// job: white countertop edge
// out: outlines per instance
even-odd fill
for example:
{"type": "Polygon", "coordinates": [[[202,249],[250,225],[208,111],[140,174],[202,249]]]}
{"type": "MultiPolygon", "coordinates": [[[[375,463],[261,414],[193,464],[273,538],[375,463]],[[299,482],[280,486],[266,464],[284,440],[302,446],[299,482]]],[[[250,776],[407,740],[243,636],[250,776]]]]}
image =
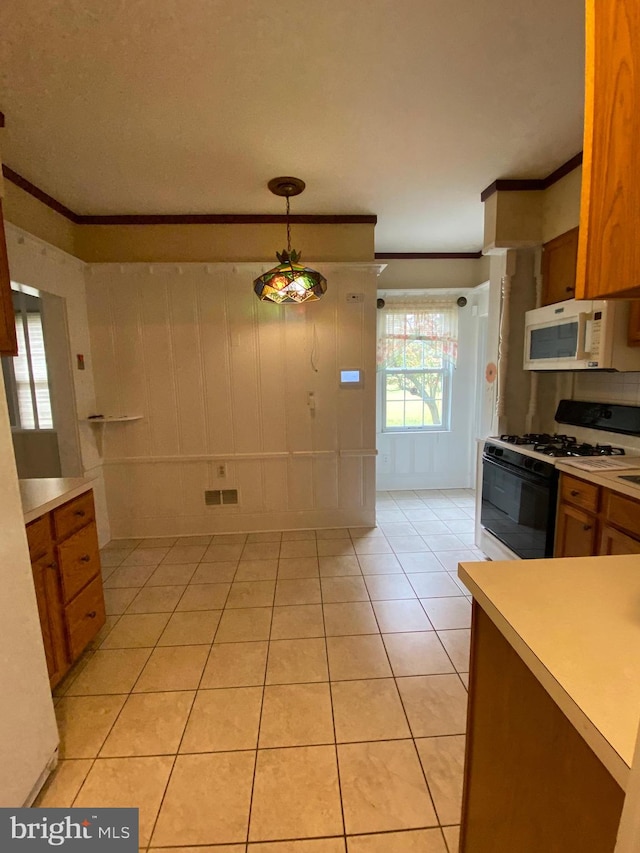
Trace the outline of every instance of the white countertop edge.
{"type": "Polygon", "coordinates": [[[551,697],[623,790],[627,788],[630,772],[629,766],[595,725],[580,708],[532,650],[466,571],[464,562],[458,565],[458,575],[470,591],[473,597],[551,697]]]}
{"type": "Polygon", "coordinates": [[[25,525],[45,514],[72,499],[92,489],[93,480],[84,478],[49,478],[41,480],[33,479],[19,481],[22,500],[25,525]]]}

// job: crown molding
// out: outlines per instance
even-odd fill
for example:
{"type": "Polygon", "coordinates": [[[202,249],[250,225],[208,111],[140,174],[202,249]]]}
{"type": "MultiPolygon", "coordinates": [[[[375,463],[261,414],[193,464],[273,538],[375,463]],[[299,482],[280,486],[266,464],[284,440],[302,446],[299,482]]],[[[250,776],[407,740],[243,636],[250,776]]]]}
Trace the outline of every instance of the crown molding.
{"type": "Polygon", "coordinates": [[[20,188],[34,197],[49,208],[60,214],[72,222],[77,224],[79,220],[79,216],[64,205],[20,175],[5,164],[2,164],[2,173],[4,178],[20,188]]]}
{"type": "Polygon", "coordinates": [[[581,165],[583,160],[583,153],[579,152],[547,176],[539,179],[498,179],[483,190],[480,197],[483,203],[496,192],[513,191],[536,191],[545,190],[581,165]]]}
{"type": "MultiPolygon", "coordinates": [[[[219,224],[286,224],[288,218],[284,215],[256,214],[191,214],[91,215],[82,215],[76,213],[3,163],[2,168],[3,177],[34,197],[51,209],[78,225],[168,225],[219,224]]],[[[288,220],[295,224],[377,224],[377,215],[337,215],[291,215],[288,220]]]]}
{"type": "Polygon", "coordinates": [[[435,252],[413,253],[389,252],[375,252],[375,260],[413,260],[422,259],[426,260],[443,259],[478,259],[482,257],[482,251],[477,251],[473,252],[435,252]]]}

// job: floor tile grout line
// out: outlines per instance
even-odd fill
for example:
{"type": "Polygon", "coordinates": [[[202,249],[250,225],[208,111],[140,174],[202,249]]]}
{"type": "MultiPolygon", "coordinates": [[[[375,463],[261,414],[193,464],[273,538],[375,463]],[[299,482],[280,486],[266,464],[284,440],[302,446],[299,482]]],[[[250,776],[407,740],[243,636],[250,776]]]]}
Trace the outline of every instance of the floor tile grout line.
{"type": "Polygon", "coordinates": [[[422,762],[416,741],[413,728],[398,684],[397,677],[393,668],[383,636],[381,631],[382,643],[398,696],[402,707],[417,759],[420,767],[435,816],[440,827],[440,819],[436,807],[434,798],[429,785],[425,769],[422,762]]]}
{"type": "MultiPolygon", "coordinates": [[[[259,747],[265,696],[266,691],[269,661],[271,650],[271,638],[273,627],[274,606],[271,607],[271,617],[269,625],[269,633],[267,641],[267,652],[265,662],[260,707],[260,712],[258,720],[258,727],[256,735],[256,741],[253,770],[247,817],[247,825],[245,845],[245,850],[248,850],[250,836],[255,785],[258,768],[259,747]]],[[[274,590],[274,600],[275,598],[275,588],[274,590]]]]}
{"type": "MultiPolygon", "coordinates": [[[[270,647],[271,637],[271,630],[273,622],[273,618],[275,610],[275,601],[270,608],[271,612],[270,632],[269,633],[268,648],[270,647]]],[[[361,571],[360,577],[361,575],[365,582],[365,587],[369,596],[368,601],[369,605],[373,608],[374,603],[369,593],[368,587],[366,585],[366,577],[361,571]]],[[[223,613],[228,610],[232,610],[235,608],[227,608],[229,593],[230,595],[231,586],[230,586],[225,599],[225,604],[220,612],[223,613]]],[[[325,602],[323,597],[321,593],[321,603],[323,620],[323,624],[325,624],[324,613],[324,608],[325,604],[330,603],[344,603],[342,602],[325,602]]],[[[107,635],[108,637],[111,632],[116,626],[120,620],[123,614],[114,614],[117,618],[107,635]]],[[[327,665],[328,663],[328,648],[326,632],[326,624],[325,626],[324,638],[325,642],[325,653],[327,656],[327,665]]],[[[238,570],[239,564],[241,561],[240,559],[236,564],[236,568],[234,574],[234,579],[232,579],[231,584],[233,584],[238,570]]],[[[417,590],[416,592],[415,588],[408,577],[407,579],[416,593],[416,597],[420,602],[420,598],[417,594],[417,590]]],[[[369,555],[359,555],[356,551],[355,555],[359,566],[360,564],[359,556],[371,556],[369,555]]],[[[415,738],[412,731],[410,724],[409,725],[409,729],[411,732],[411,738],[415,744],[415,738]]],[[[396,689],[398,689],[397,684],[396,678],[391,667],[392,676],[396,685],[396,689]]],[[[174,610],[169,613],[169,618],[175,613],[178,605],[177,603],[175,608],[174,606],[174,610]]],[[[191,577],[189,581],[185,586],[187,587],[191,584],[191,580],[195,575],[196,569],[191,577]]],[[[402,573],[406,578],[407,573],[403,566],[401,564],[402,573]]],[[[383,639],[383,633],[379,628],[377,635],[381,636],[381,639],[383,639]]],[[[263,701],[264,699],[265,684],[264,682],[262,686],[263,694],[263,701]]],[[[334,739],[337,740],[335,730],[335,717],[334,720],[334,739]]],[[[328,680],[331,690],[331,685],[333,681],[330,676],[328,680]]],[[[358,679],[340,679],[341,681],[354,680],[361,680],[360,678],[358,679]]],[[[300,605],[279,605],[283,607],[292,606],[302,606],[300,605]]],[[[210,645],[210,655],[213,648],[213,641],[210,645]]],[[[183,644],[186,645],[209,645],[207,644],[196,644],[190,643],[192,644],[183,644]]],[[[362,635],[358,635],[346,634],[345,636],[364,636],[362,635]]],[[[388,654],[385,647],[383,641],[383,646],[387,655],[388,660],[388,654]]],[[[216,628],[216,634],[217,634],[219,626],[219,622],[216,628]]],[[[126,614],[129,615],[146,615],[144,614],[126,614]]],[[[443,569],[448,571],[447,567],[443,565],[443,569]]],[[[133,687],[132,689],[128,695],[132,695],[133,691],[133,687]]],[[[332,718],[333,716],[333,699],[332,701],[332,718]]],[[[186,724],[183,733],[183,738],[186,730],[186,724]]],[[[200,680],[199,685],[200,686],[202,679],[202,672],[200,680]]],[[[406,716],[406,709],[404,709],[404,702],[403,704],[403,708],[405,711],[405,718],[406,716]]],[[[255,779],[255,764],[254,766],[254,781],[255,779]]],[[[463,548],[470,547],[463,544],[463,548]]],[[[194,703],[192,703],[192,708],[195,701],[195,697],[197,693],[194,696],[194,703]]],[[[390,600],[403,600],[401,599],[387,599],[390,600]]],[[[266,665],[265,667],[265,680],[266,678],[266,665]]],[[[147,586],[148,581],[143,585],[143,586],[147,586]]],[[[97,758],[92,762],[92,768],[95,761],[97,758]]],[[[157,648],[157,641],[156,644],[153,648],[157,648]]],[[[248,837],[246,844],[249,845],[248,837]]],[[[280,545],[279,553],[281,553],[281,547],[280,545]]],[[[441,645],[442,643],[440,636],[439,638],[441,645]]],[[[261,719],[262,717],[262,706],[261,708],[261,719]]],[[[354,602],[343,602],[346,603],[356,603],[354,602]]],[[[424,598],[429,598],[432,596],[427,596],[424,598]]],[[[337,752],[337,742],[336,744],[336,754],[337,752]]],[[[102,642],[106,641],[106,636],[105,638],[102,642]]],[[[191,612],[191,611],[181,611],[184,612],[191,612]]],[[[397,555],[393,552],[397,559],[397,555]]],[[[276,583],[278,579],[276,575],[276,583]]],[[[376,623],[378,621],[376,615],[376,623]]],[[[342,794],[341,796],[341,802],[342,804],[342,794]]],[[[286,578],[289,579],[296,579],[294,578],[286,578]]],[[[139,589],[137,594],[136,592],[136,597],[139,592],[139,589]]],[[[434,628],[435,633],[439,633],[435,630],[434,628]]],[[[319,683],[317,682],[309,682],[312,683],[319,683]]],[[[123,705],[126,704],[126,699],[123,705]]],[[[192,611],[197,613],[199,611],[192,611]]],[[[140,545],[144,544],[143,541],[140,545]]],[[[397,632],[390,632],[393,633],[399,633],[397,632]]],[[[108,695],[114,695],[112,694],[105,694],[108,695]]],[[[441,630],[447,630],[446,628],[441,630]]],[[[218,645],[224,645],[223,643],[218,645]]],[[[343,816],[343,822],[344,820],[344,814],[343,816]]],[[[334,836],[337,837],[342,837],[340,836],[334,836]]],[[[157,569],[154,569],[154,573],[155,571],[157,569]]],[[[461,591],[463,595],[465,594],[461,591]]],[[[162,692],[161,690],[157,692],[162,692]]],[[[176,753],[176,757],[177,755],[179,753],[176,753]]],[[[84,780],[82,785],[84,785],[84,780]]],[[[102,749],[102,746],[99,748],[102,749]]],[[[246,542],[245,540],[245,544],[247,544],[246,542]]],[[[89,773],[91,769],[90,767],[89,773]]],[[[375,609],[374,614],[375,616],[375,609]]],[[[423,773],[424,775],[424,768],[423,773]]],[[[399,695],[399,689],[398,692],[399,695]]],[[[114,723],[115,726],[115,720],[114,723]]],[[[105,740],[106,743],[106,737],[105,740]]],[[[86,776],[85,779],[86,782],[86,776]]],[[[428,782],[427,785],[428,788],[428,782]]],[[[357,537],[360,538],[362,537],[357,537]]],[[[386,536],[385,539],[386,541],[386,536]]],[[[183,594],[184,596],[184,591],[183,594]]],[[[128,611],[128,606],[127,609],[128,611]]],[[[428,619],[428,614],[427,617],[428,619]]],[[[455,629],[450,629],[453,630],[455,629]]],[[[412,633],[414,632],[409,632],[412,633]]],[[[234,641],[229,641],[232,642],[234,641]]],[[[246,641],[249,642],[251,641],[246,641]]],[[[445,651],[446,653],[446,648],[445,651]]],[[[203,671],[204,673],[204,668],[203,671]]],[[[137,679],[136,682],[137,684],[137,679]]],[[[118,716],[119,718],[119,713],[118,716]]],[[[181,741],[182,743],[182,738],[181,741]]],[[[395,739],[390,739],[393,740],[395,739]]],[[[258,742],[259,744],[259,739],[258,742]]],[[[426,782],[426,777],[425,780],[426,782]]],[[[378,834],[380,833],[375,833],[378,834]]],[[[445,842],[446,844],[446,839],[445,842]]],[[[422,606],[422,602],[421,603],[422,606]]]]}
{"type": "Polygon", "coordinates": [[[347,848],[346,831],[347,831],[346,824],[342,786],[337,734],[332,683],[330,670],[329,651],[326,630],[326,623],[324,609],[324,599],[321,606],[324,636],[324,643],[329,689],[334,745],[334,751],[340,803],[341,816],[345,849],[347,848]]]}
{"type": "MultiPolygon", "coordinates": [[[[158,809],[151,829],[147,851],[152,843],[154,835],[160,815],[173,774],[184,738],[197,700],[198,692],[200,688],[213,647],[213,641],[218,630],[222,618],[222,614],[217,625],[209,648],[209,652],[206,658],[198,681],[198,685],[194,691],[193,697],[181,736],[174,755],[172,764],[158,809]]],[[[230,585],[221,613],[224,613],[226,602],[230,593],[231,586],[230,585]]]]}
{"type": "MultiPolygon", "coordinates": [[[[352,678],[336,678],[317,681],[290,681],[269,683],[267,687],[277,687],[295,685],[310,685],[328,683],[347,683],[364,680],[379,681],[391,678],[391,674],[382,676],[360,676],[352,678]]],[[[92,698],[135,695],[140,696],[187,692],[191,692],[194,688],[165,689],[139,691],[131,694],[119,692],[109,693],[90,693],[74,694],[59,698],[81,698],[88,697],[92,698]]],[[[399,678],[429,678],[440,675],[446,675],[461,676],[457,671],[441,673],[429,673],[417,675],[395,676],[399,678]]],[[[247,684],[234,687],[225,686],[215,687],[203,687],[199,690],[209,691],[232,689],[241,689],[260,686],[260,684],[247,684]]],[[[382,636],[378,633],[363,635],[343,635],[337,638],[348,637],[357,638],[361,637],[382,636]]],[[[323,639],[319,638],[293,638],[293,640],[300,639],[323,639]]],[[[265,643],[265,641],[253,641],[265,643]]]]}

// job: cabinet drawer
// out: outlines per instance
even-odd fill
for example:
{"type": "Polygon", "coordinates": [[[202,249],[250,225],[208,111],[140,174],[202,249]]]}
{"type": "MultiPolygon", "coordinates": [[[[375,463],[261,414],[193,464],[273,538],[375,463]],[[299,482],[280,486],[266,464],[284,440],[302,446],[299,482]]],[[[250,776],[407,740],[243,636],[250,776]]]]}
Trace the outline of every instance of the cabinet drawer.
{"type": "Polygon", "coordinates": [[[63,591],[63,596],[65,603],[69,602],[88,582],[100,572],[100,564],[96,525],[93,523],[75,533],[63,542],[58,545],[58,559],[63,591]]]}
{"type": "Polygon", "coordinates": [[[87,524],[95,519],[95,514],[92,491],[89,491],[70,501],[54,510],[52,514],[54,523],[55,537],[58,541],[67,537],[87,524]]]}
{"type": "Polygon", "coordinates": [[[563,474],[561,478],[561,497],[562,501],[574,504],[595,513],[598,508],[598,486],[570,476],[563,474]]]}
{"type": "Polygon", "coordinates": [[[26,531],[31,561],[35,561],[48,554],[52,551],[51,529],[50,522],[50,515],[47,513],[26,526],[26,531]]]}
{"type": "Polygon", "coordinates": [[[612,524],[627,531],[633,536],[640,539],[640,502],[624,495],[608,491],[605,491],[605,519],[612,524]]]}
{"type": "Polygon", "coordinates": [[[105,623],[106,618],[103,591],[101,577],[97,576],[65,609],[65,617],[70,651],[72,659],[76,659],[105,623]]]}

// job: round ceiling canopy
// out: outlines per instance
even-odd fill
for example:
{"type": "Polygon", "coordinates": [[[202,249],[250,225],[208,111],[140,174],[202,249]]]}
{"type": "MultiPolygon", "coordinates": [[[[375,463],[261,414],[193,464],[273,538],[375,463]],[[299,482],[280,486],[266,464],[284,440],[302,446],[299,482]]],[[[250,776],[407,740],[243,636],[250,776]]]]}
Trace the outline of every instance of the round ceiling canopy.
{"type": "Polygon", "coordinates": [[[299,178],[287,176],[282,176],[271,179],[268,184],[269,190],[276,195],[284,197],[291,197],[301,194],[305,188],[305,182],[299,178]]]}

